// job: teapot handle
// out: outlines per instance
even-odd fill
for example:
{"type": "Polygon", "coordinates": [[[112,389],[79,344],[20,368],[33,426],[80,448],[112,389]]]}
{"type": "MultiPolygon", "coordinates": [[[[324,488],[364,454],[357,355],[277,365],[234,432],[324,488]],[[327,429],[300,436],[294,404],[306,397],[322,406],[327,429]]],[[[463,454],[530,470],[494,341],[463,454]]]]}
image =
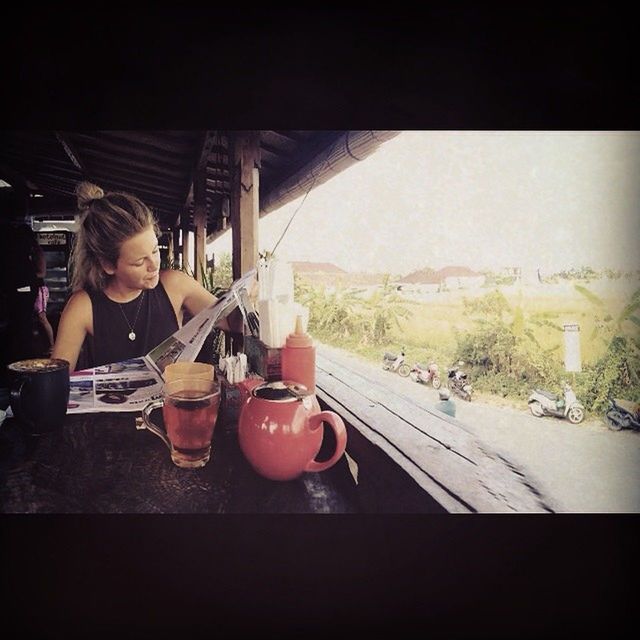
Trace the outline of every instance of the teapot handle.
{"type": "Polygon", "coordinates": [[[333,412],[329,411],[323,411],[309,416],[309,428],[313,431],[320,427],[323,422],[327,422],[332,428],[336,437],[336,450],[330,459],[322,462],[311,460],[305,468],[305,471],[312,472],[318,472],[326,470],[335,464],[343,454],[346,448],[347,438],[346,428],[343,421],[340,416],[333,412]]]}

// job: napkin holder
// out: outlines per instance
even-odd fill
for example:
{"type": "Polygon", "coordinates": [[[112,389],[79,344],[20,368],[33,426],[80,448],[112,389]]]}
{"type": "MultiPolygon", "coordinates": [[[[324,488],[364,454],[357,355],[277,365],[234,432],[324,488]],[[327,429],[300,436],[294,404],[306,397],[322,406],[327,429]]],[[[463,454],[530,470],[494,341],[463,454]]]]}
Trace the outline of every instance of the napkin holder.
{"type": "Polygon", "coordinates": [[[258,338],[247,334],[244,339],[244,351],[247,357],[248,370],[256,373],[267,381],[281,380],[281,348],[268,347],[258,338]]]}

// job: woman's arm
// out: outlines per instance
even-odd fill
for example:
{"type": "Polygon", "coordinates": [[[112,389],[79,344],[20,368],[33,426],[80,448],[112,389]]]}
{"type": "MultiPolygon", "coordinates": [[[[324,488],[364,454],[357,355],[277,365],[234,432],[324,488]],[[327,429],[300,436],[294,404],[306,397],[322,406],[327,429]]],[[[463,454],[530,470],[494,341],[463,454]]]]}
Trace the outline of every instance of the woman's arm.
{"type": "MultiPolygon", "coordinates": [[[[186,308],[192,316],[215,303],[218,299],[194,279],[181,271],[175,270],[166,270],[161,273],[162,282],[171,300],[177,315],[180,307],[186,308]]],[[[239,331],[242,331],[242,317],[238,311],[240,323],[236,322],[232,322],[233,329],[230,328],[228,319],[236,313],[232,312],[228,317],[223,319],[216,326],[226,331],[238,331],[236,324],[240,326],[239,331]]]]}
{"type": "Polygon", "coordinates": [[[62,313],[59,324],[56,339],[51,356],[53,358],[60,358],[69,361],[69,371],[74,372],[86,334],[93,332],[93,321],[91,300],[85,291],[76,291],[68,301],[62,313]]]}

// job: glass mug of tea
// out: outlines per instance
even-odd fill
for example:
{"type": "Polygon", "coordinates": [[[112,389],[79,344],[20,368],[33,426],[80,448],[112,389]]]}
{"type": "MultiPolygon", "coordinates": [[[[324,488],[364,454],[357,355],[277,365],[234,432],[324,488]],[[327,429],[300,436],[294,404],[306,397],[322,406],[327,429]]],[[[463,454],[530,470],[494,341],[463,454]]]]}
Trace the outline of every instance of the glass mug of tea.
{"type": "Polygon", "coordinates": [[[138,429],[147,429],[162,439],[170,450],[172,462],[177,466],[184,468],[201,468],[210,460],[212,438],[220,404],[220,388],[218,382],[194,378],[175,379],[163,386],[163,397],[146,405],[142,411],[142,419],[135,422],[138,429]],[[161,407],[166,431],[154,424],[149,416],[153,410],[161,407]]]}

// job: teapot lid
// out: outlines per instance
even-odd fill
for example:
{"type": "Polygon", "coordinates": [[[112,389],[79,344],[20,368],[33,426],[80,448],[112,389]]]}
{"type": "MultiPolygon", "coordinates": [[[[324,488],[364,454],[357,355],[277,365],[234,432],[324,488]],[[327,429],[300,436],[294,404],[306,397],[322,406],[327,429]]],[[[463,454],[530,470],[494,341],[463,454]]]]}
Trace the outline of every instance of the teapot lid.
{"type": "Polygon", "coordinates": [[[307,387],[297,382],[277,380],[272,382],[266,382],[255,387],[251,392],[252,396],[265,400],[277,402],[294,402],[302,400],[312,394],[307,387]]]}

